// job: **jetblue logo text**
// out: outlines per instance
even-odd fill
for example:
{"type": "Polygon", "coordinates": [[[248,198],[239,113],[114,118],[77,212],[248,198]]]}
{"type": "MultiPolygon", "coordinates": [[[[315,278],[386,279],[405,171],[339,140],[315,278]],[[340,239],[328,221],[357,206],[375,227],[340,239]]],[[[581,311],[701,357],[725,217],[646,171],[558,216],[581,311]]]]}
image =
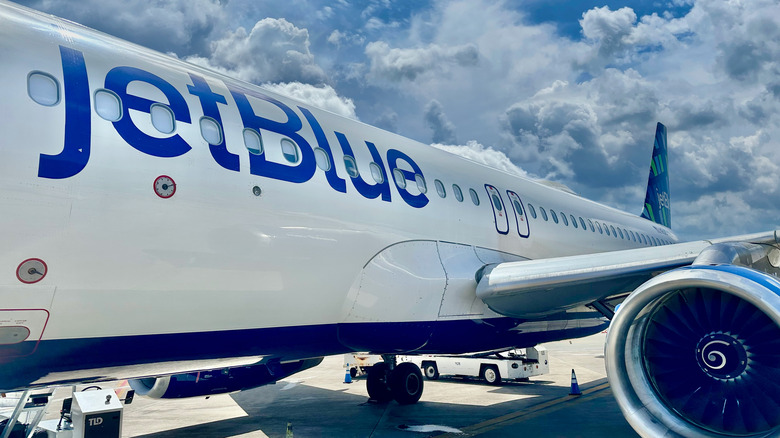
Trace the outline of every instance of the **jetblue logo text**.
{"type": "MultiPolygon", "coordinates": [[[[181,157],[194,147],[178,134],[174,133],[166,137],[150,136],[137,127],[129,114],[130,110],[151,114],[153,105],[162,103],[170,109],[177,123],[190,124],[199,120],[201,115],[215,120],[223,132],[222,116],[226,110],[237,110],[244,128],[275,133],[291,140],[298,146],[300,157],[294,166],[268,160],[265,154],[252,154],[247,150],[250,174],[294,183],[308,182],[318,170],[324,172],[328,185],[337,192],[347,193],[346,180],[337,174],[335,165],[323,171],[316,165],[315,148],[319,148],[327,154],[331,163],[335,163],[331,146],[321,125],[310,111],[302,107],[293,108],[274,98],[237,83],[225,83],[230,96],[215,93],[203,77],[193,73],[181,77],[188,93],[198,98],[201,114],[190,114],[191,110],[179,88],[151,72],[128,66],[118,66],[106,73],[104,87],[118,96],[124,108],[122,118],[112,123],[116,131],[127,144],[145,154],[163,158],[181,157]],[[282,122],[257,114],[250,103],[249,98],[259,99],[276,107],[287,120],[282,122]],[[130,84],[140,82],[153,87],[164,95],[168,102],[158,102],[132,94],[130,84]],[[305,122],[314,134],[314,145],[300,134],[305,122]]],[[[63,74],[62,78],[65,95],[65,127],[63,149],[58,155],[40,154],[38,177],[60,179],[73,177],[85,169],[90,158],[91,138],[91,93],[84,56],[80,51],[60,46],[63,74]]],[[[351,179],[354,189],[363,197],[391,202],[390,175],[394,179],[403,176],[410,184],[394,184],[399,195],[409,206],[423,208],[430,201],[424,193],[410,191],[403,187],[416,187],[415,174],[423,175],[421,169],[407,154],[395,149],[388,149],[384,157],[378,151],[376,145],[369,141],[363,141],[374,162],[381,167],[383,181],[375,184],[367,183],[361,175],[351,179]]],[[[241,172],[239,156],[229,151],[223,136],[220,144],[209,144],[209,151],[216,165],[230,171],[241,172]]],[[[333,131],[343,154],[354,156],[353,147],[343,133],[333,131]]]]}

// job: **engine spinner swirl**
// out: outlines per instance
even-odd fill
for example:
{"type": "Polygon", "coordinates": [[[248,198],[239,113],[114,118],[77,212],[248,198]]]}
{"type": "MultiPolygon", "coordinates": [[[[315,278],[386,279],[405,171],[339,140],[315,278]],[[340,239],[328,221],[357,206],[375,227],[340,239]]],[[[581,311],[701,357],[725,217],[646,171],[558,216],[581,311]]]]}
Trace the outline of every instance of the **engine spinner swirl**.
{"type": "Polygon", "coordinates": [[[696,355],[698,364],[704,372],[715,379],[724,380],[732,379],[741,375],[745,370],[747,366],[747,353],[742,343],[736,338],[724,333],[711,333],[701,338],[698,343],[696,349],[696,355]]]}

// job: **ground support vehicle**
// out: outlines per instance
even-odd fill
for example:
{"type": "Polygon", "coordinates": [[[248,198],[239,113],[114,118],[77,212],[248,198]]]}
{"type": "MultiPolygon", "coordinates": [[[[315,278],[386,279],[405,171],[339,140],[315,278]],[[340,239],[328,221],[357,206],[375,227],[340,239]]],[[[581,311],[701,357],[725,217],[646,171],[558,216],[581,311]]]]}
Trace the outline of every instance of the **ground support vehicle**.
{"type": "Polygon", "coordinates": [[[461,355],[421,355],[399,356],[400,361],[412,362],[419,366],[427,379],[435,380],[442,376],[450,376],[479,378],[491,384],[499,384],[504,380],[524,381],[531,377],[549,373],[549,366],[546,348],[538,346],[533,348],[517,349],[501,352],[493,351],[461,355]]]}

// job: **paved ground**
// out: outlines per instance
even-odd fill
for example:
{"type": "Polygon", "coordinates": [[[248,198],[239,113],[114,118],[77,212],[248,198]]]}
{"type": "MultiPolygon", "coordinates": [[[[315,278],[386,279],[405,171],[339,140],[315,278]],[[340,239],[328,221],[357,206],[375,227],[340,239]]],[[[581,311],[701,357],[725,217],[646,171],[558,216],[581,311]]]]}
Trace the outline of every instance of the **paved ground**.
{"type": "MultiPolygon", "coordinates": [[[[292,424],[294,437],[458,437],[469,436],[492,437],[507,436],[554,437],[605,437],[616,438],[637,436],[622,416],[613,398],[606,380],[603,357],[604,333],[589,338],[547,344],[552,372],[525,383],[510,382],[497,387],[474,381],[447,379],[425,382],[425,393],[417,405],[401,406],[396,403],[378,404],[368,402],[364,379],[357,378],[353,384],[345,384],[342,356],[326,358],[321,365],[270,385],[235,394],[179,400],[152,400],[137,396],[134,403],[125,407],[123,435],[153,438],[186,437],[285,437],[288,422],[292,424]],[[578,397],[569,396],[571,368],[575,369],[583,395],[578,397]]],[[[61,399],[70,395],[64,390],[58,390],[46,418],[58,417],[61,399]]]]}

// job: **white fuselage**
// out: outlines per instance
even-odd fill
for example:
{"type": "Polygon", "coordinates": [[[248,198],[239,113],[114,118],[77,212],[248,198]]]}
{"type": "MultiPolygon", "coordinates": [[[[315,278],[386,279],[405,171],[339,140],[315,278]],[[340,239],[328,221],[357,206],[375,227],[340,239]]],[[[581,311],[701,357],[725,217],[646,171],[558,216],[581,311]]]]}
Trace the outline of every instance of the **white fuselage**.
{"type": "MultiPolygon", "coordinates": [[[[3,108],[0,124],[0,328],[24,326],[31,334],[20,344],[6,342],[0,377],[4,379],[19,367],[40,367],[23,383],[36,384],[99,376],[94,374],[67,375],[80,361],[65,354],[82,355],[85,369],[151,363],[139,349],[148,344],[161,362],[260,356],[306,357],[312,336],[305,328],[319,326],[332,345],[311,351],[312,356],[371,346],[338,341],[340,328],[350,324],[381,324],[390,331],[395,323],[505,319],[472,299],[466,311],[441,312],[468,291],[467,273],[480,263],[592,253],[676,241],[671,231],[645,220],[532,181],[495,170],[442,151],[64,21],[4,3],[0,5],[0,104],[3,108]],[[34,101],[29,78],[53,77],[59,96],[52,107],[34,101]],[[122,120],[110,122],[96,112],[99,90],[111,92],[122,102],[122,120]],[[163,133],[152,124],[150,102],[165,104],[177,119],[173,133],[163,133]],[[41,259],[47,270],[40,280],[22,282],[16,272],[27,259],[41,259]],[[201,357],[204,347],[185,336],[171,358],[163,355],[178,335],[207,333],[206,341],[220,344],[201,357]],[[204,115],[217,122],[224,143],[211,146],[200,132],[204,115]],[[246,148],[245,127],[261,135],[264,153],[256,156],[246,148]],[[456,271],[463,278],[461,296],[447,295],[447,278],[456,271]],[[175,194],[157,193],[154,183],[160,175],[175,181],[175,194]],[[354,156],[360,176],[349,177],[343,156],[354,156]],[[513,208],[508,191],[518,194],[526,214],[521,215],[513,208]],[[610,235],[582,227],[579,218],[609,229],[610,235]],[[317,147],[331,165],[327,172],[315,164],[317,147]],[[283,155],[282,140],[293,140],[293,162],[283,155]],[[418,284],[408,265],[431,273],[418,284]],[[265,342],[264,333],[303,347],[265,342]],[[466,261],[449,270],[444,254],[466,261]],[[367,265],[390,275],[389,279],[366,273],[367,265]],[[103,347],[113,353],[112,360],[97,361],[103,347]],[[372,178],[371,162],[378,164],[381,184],[372,178]],[[424,177],[426,193],[421,193],[414,174],[424,177]],[[463,191],[462,203],[453,195],[453,183],[463,191]],[[447,197],[437,195],[436,179],[443,184],[447,197]],[[499,205],[491,203],[491,186],[500,196],[499,205]],[[390,254],[380,263],[369,264],[379,254],[390,254]],[[477,193],[480,205],[473,204],[469,188],[477,193]]],[[[0,389],[12,389],[22,383],[1,381],[0,389]]]]}

